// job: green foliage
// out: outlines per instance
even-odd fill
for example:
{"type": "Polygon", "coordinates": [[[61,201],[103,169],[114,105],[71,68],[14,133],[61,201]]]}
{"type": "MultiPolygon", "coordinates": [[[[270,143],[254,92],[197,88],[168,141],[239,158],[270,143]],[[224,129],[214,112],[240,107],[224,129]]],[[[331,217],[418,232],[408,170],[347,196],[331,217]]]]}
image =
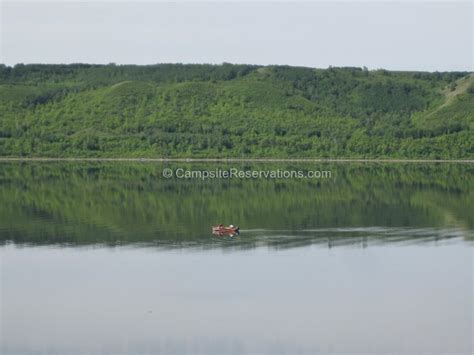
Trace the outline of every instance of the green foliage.
{"type": "Polygon", "coordinates": [[[164,64],[146,66],[73,64],[69,65],[32,65],[0,66],[0,156],[106,157],[360,157],[425,158],[473,158],[473,106],[472,85],[459,93],[450,91],[466,73],[441,73],[370,71],[358,68],[331,68],[326,70],[283,66],[225,65],[198,65],[164,64]],[[447,102],[443,90],[455,95],[447,102]]]}

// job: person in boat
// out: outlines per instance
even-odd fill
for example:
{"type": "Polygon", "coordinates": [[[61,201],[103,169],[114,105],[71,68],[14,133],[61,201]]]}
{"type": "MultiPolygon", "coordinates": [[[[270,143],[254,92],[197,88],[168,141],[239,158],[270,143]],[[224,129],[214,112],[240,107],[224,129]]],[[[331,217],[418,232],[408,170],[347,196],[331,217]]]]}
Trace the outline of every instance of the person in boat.
{"type": "Polygon", "coordinates": [[[229,232],[234,230],[238,230],[238,227],[236,227],[233,225],[232,224],[227,227],[222,224],[218,224],[218,225],[211,227],[216,231],[229,232]]]}

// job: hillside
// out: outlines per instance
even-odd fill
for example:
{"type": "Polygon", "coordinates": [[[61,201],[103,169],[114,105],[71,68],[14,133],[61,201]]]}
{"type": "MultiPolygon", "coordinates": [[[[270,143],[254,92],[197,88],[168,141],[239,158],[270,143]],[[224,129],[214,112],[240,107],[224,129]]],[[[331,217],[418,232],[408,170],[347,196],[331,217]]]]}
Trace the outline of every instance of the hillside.
{"type": "Polygon", "coordinates": [[[281,66],[163,64],[148,66],[129,66],[76,64],[72,65],[18,65],[14,67],[0,66],[0,156],[99,157],[263,157],[293,158],[298,157],[417,158],[474,159],[474,75],[455,71],[446,73],[371,71],[358,68],[340,68],[318,69],[281,66]]]}

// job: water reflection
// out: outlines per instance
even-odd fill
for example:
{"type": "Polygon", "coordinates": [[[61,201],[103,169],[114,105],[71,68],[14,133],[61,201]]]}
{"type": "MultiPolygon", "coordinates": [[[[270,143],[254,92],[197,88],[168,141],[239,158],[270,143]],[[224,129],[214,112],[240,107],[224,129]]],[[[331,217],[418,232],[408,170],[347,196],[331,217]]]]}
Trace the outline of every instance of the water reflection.
{"type": "MultiPolygon", "coordinates": [[[[98,244],[114,246],[128,244],[152,245],[164,248],[212,247],[227,248],[252,248],[260,246],[275,248],[290,248],[314,244],[329,247],[345,245],[362,246],[384,243],[422,243],[453,239],[472,241],[474,224],[472,213],[474,206],[473,165],[431,165],[327,164],[323,166],[297,166],[298,169],[310,169],[331,170],[333,178],[324,180],[181,180],[165,179],[160,175],[165,166],[178,167],[183,165],[127,163],[0,163],[0,242],[33,245],[79,245],[98,244]],[[211,224],[240,224],[242,235],[231,237],[212,237],[211,224]]],[[[244,165],[240,169],[295,169],[295,166],[244,165]]],[[[216,166],[199,164],[187,167],[194,169],[212,169],[216,166]]]]}
{"type": "Polygon", "coordinates": [[[431,165],[329,164],[323,169],[333,171],[333,179],[321,181],[281,180],[188,181],[164,180],[160,174],[165,165],[120,163],[0,163],[0,257],[2,264],[2,354],[147,354],[359,354],[472,353],[472,285],[474,185],[472,165],[431,165]],[[219,223],[240,225],[241,234],[233,236],[212,236],[211,226],[219,223]]]}

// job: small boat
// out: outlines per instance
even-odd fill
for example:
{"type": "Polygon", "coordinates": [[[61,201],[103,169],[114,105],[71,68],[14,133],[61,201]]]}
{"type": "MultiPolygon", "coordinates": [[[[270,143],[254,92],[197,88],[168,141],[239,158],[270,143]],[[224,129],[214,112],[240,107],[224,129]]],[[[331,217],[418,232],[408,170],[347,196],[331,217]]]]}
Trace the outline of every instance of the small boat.
{"type": "Polygon", "coordinates": [[[212,233],[215,235],[221,235],[219,236],[226,235],[231,235],[238,234],[239,232],[239,228],[240,227],[231,225],[227,226],[222,225],[224,224],[220,224],[218,225],[212,226],[212,233]]]}

